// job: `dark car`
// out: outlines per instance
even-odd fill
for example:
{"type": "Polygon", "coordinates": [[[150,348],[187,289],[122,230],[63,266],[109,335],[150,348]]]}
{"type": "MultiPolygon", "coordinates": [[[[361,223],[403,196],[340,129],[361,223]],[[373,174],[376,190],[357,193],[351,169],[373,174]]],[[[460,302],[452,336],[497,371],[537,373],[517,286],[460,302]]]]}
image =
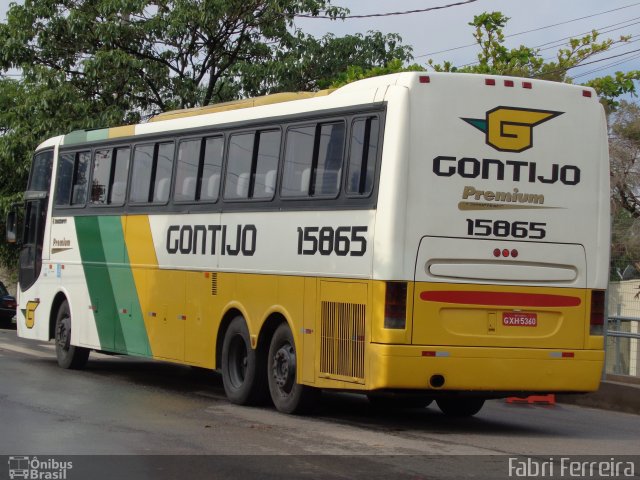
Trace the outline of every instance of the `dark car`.
{"type": "Polygon", "coordinates": [[[16,300],[14,296],[10,295],[4,284],[0,281],[0,324],[10,324],[12,319],[16,314],[16,309],[17,305],[16,300]]]}

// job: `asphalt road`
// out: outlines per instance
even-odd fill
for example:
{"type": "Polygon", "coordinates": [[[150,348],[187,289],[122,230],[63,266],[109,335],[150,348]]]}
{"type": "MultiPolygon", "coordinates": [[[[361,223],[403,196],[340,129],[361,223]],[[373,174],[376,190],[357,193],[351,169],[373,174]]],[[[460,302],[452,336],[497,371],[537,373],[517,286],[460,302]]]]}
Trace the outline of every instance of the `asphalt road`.
{"type": "MultiPolygon", "coordinates": [[[[371,406],[363,395],[325,393],[317,412],[311,417],[286,416],[269,407],[253,408],[231,405],[225,398],[220,376],[181,366],[126,357],[113,357],[92,353],[86,371],[67,371],[57,367],[53,344],[18,339],[14,330],[0,330],[0,454],[63,458],[70,455],[89,455],[93,457],[74,457],[77,467],[65,478],[116,478],[114,471],[125,472],[124,478],[280,478],[509,478],[509,457],[533,458],[540,462],[565,456],[601,455],[608,459],[640,454],[640,416],[567,405],[543,406],[513,405],[498,400],[489,402],[475,418],[453,420],[442,415],[435,405],[425,409],[382,411],[371,406]]],[[[8,473],[0,462],[0,478],[8,473]]]]}

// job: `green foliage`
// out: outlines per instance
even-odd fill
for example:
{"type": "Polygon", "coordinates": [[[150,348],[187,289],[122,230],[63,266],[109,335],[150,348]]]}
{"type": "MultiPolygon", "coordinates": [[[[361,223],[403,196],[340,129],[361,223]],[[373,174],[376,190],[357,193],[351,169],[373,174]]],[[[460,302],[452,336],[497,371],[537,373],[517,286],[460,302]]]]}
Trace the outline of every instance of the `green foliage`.
{"type": "MultiPolygon", "coordinates": [[[[570,83],[574,83],[568,71],[594,56],[610,49],[612,45],[629,41],[630,37],[621,35],[618,40],[608,39],[599,42],[599,34],[595,30],[580,38],[569,39],[566,47],[558,49],[555,60],[547,61],[540,55],[540,50],[521,45],[516,48],[509,49],[505,47],[503,30],[509,19],[499,12],[484,13],[474,17],[473,21],[468,24],[475,29],[473,35],[480,48],[477,62],[457,69],[451,62],[435,63],[429,59],[428,65],[436,71],[454,71],[468,73],[493,74],[542,79],[570,83]]],[[[636,87],[634,81],[640,79],[640,71],[616,72],[615,76],[608,76],[589,81],[585,85],[594,87],[607,106],[614,109],[618,104],[615,99],[624,94],[636,94],[636,87]]]]}
{"type": "Polygon", "coordinates": [[[401,38],[395,34],[385,35],[379,32],[369,31],[367,35],[359,34],[336,37],[330,33],[321,38],[316,38],[298,32],[276,51],[272,52],[271,60],[254,64],[244,63],[237,64],[234,69],[239,79],[240,90],[244,96],[256,96],[272,93],[288,91],[313,91],[331,87],[340,76],[344,75],[346,65],[352,65],[363,70],[382,67],[397,57],[402,63],[411,59],[411,48],[401,44],[401,38]]]}
{"type": "Polygon", "coordinates": [[[349,66],[346,71],[337,76],[331,86],[335,88],[342,86],[355,81],[378,76],[409,71],[424,71],[425,67],[415,64],[407,66],[405,67],[401,59],[393,59],[383,66],[379,66],[368,69],[365,69],[360,66],[349,66]]]}

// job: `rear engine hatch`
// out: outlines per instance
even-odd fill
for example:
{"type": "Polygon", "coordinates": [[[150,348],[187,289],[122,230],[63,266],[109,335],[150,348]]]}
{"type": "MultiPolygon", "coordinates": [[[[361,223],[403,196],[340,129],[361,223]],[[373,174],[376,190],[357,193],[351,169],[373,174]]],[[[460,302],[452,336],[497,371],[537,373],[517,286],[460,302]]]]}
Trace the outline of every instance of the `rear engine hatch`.
{"type": "Polygon", "coordinates": [[[413,344],[427,345],[548,348],[580,348],[584,346],[586,288],[586,257],[583,245],[471,239],[426,236],[421,239],[416,263],[413,320],[413,344]]]}

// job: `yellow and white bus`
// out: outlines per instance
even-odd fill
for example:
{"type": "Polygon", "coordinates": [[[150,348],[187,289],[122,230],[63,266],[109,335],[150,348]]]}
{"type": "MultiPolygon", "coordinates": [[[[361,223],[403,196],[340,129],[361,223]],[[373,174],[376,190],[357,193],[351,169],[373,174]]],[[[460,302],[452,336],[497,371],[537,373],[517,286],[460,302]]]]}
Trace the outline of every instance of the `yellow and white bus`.
{"type": "MultiPolygon", "coordinates": [[[[550,82],[486,75],[402,73],[358,81],[328,93],[282,94],[211,107],[165,113],[144,124],[72,133],[47,140],[37,148],[27,189],[18,292],[18,334],[26,339],[55,340],[58,363],[65,368],[83,368],[91,350],[141,356],[221,371],[226,394],[233,403],[254,404],[270,398],[278,410],[291,413],[307,409],[320,389],[336,389],[366,393],[372,399],[413,394],[425,404],[434,398],[445,415],[477,414],[485,399],[540,392],[587,392],[598,388],[603,362],[602,330],[609,247],[609,181],[607,140],[603,110],[593,89],[550,82]]],[[[13,214],[7,232],[15,234],[13,214]]]]}

